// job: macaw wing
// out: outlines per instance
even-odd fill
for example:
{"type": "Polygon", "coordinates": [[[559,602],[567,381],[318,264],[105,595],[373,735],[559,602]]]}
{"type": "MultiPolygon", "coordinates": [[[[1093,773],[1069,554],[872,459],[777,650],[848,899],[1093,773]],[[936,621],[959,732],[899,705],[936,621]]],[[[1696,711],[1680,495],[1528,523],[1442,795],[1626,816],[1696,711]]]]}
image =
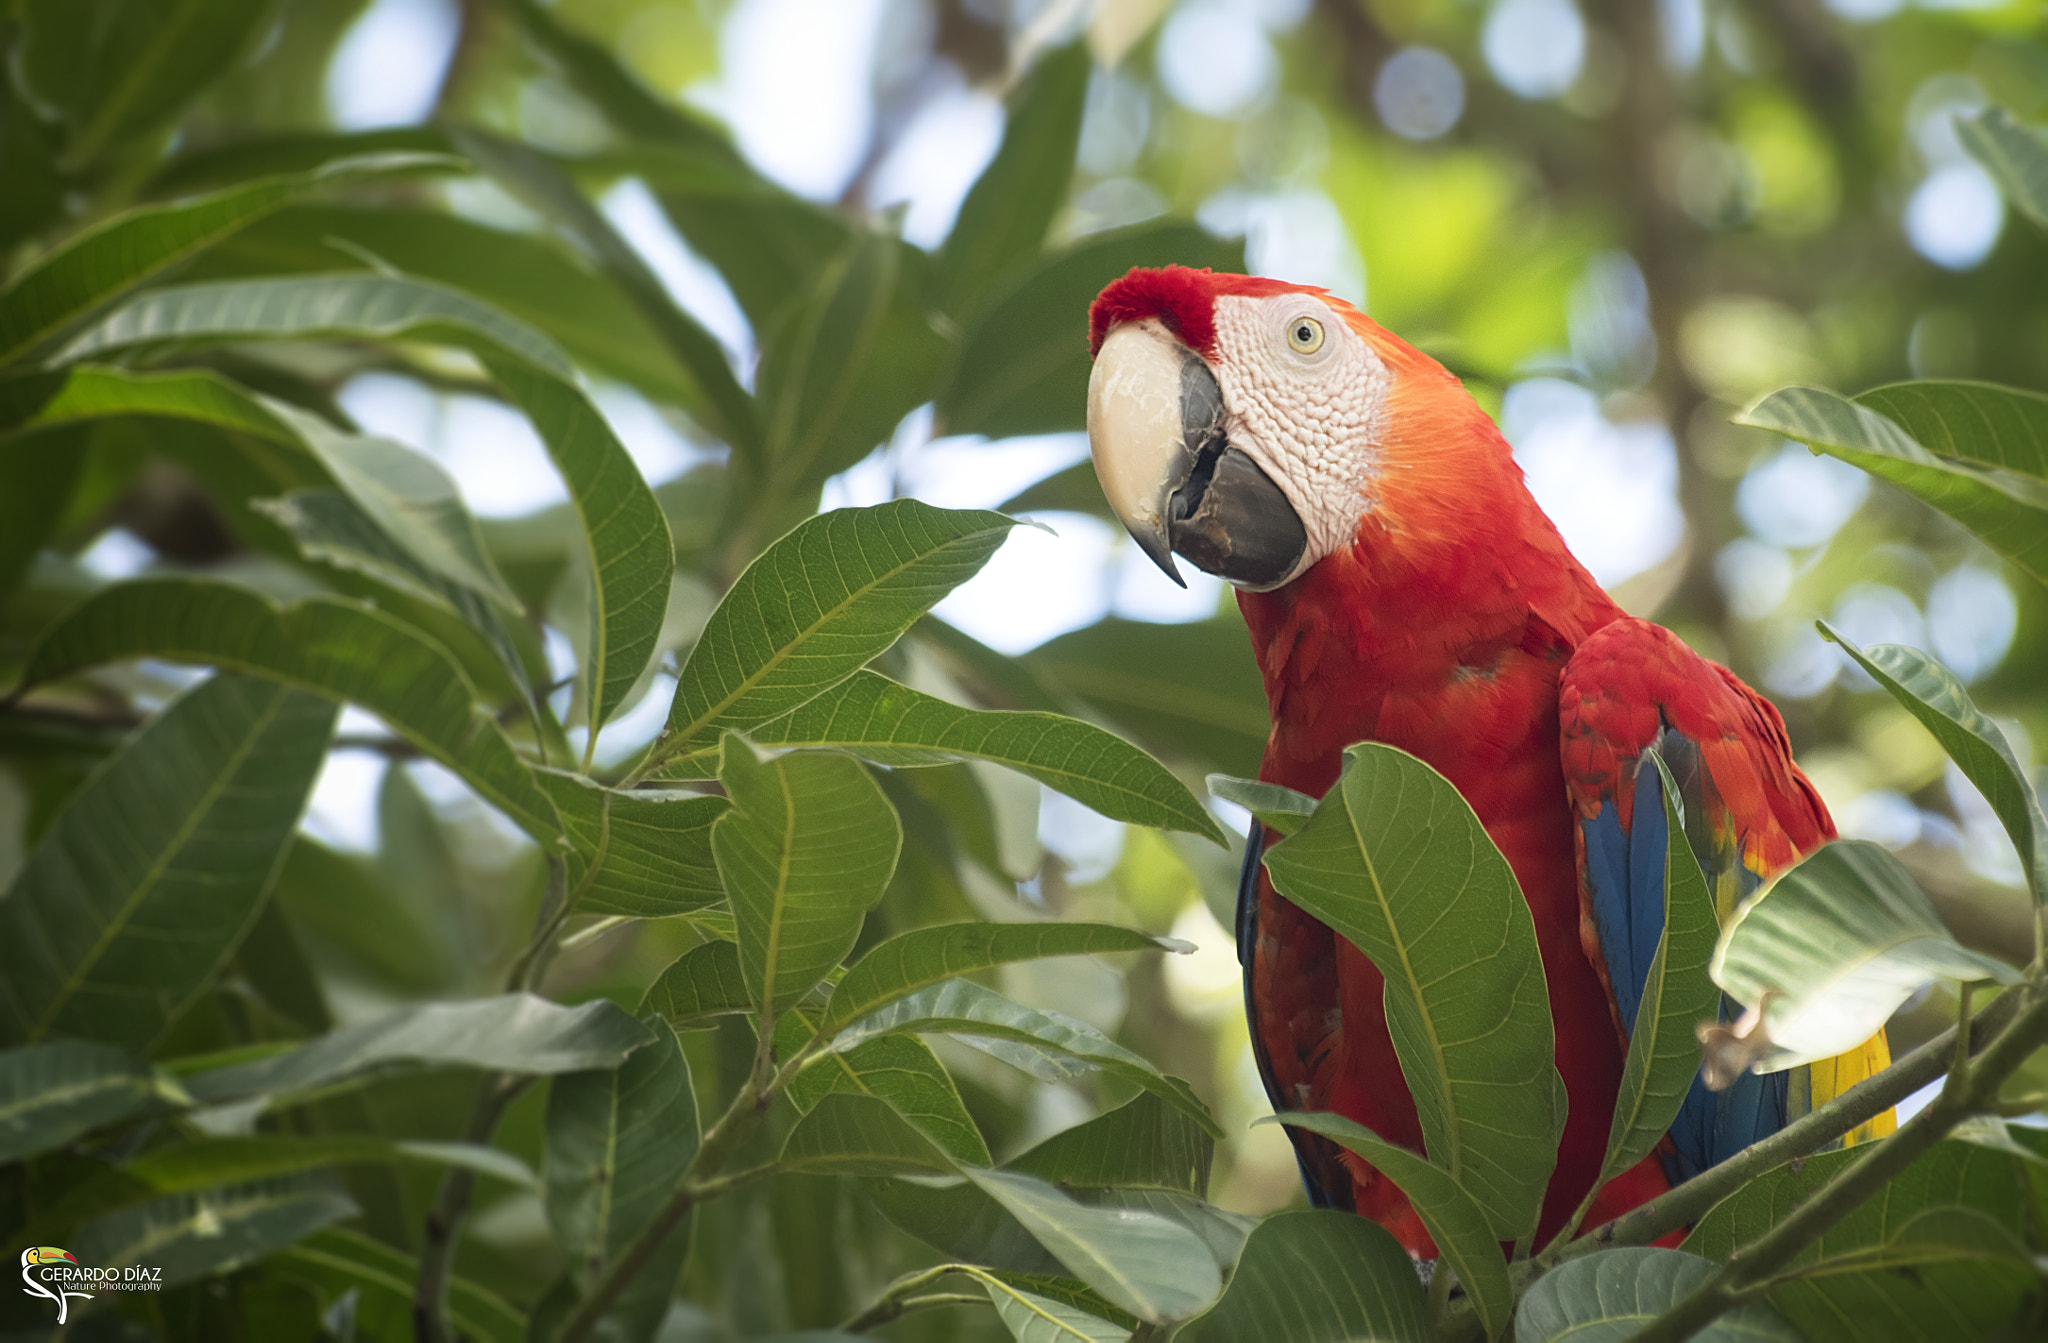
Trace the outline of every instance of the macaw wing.
{"type": "MultiPolygon", "coordinates": [[[[1703,867],[1720,923],[1771,875],[1835,835],[1824,804],[1793,762],[1788,737],[1777,711],[1723,668],[1704,660],[1664,628],[1633,618],[1613,622],[1590,637],[1566,664],[1559,688],[1565,780],[1578,824],[1583,944],[1610,987],[1618,1032],[1625,1041],[1634,1026],[1647,972],[1663,930],[1663,889],[1667,831],[1660,778],[1643,753],[1657,749],[1674,777],[1689,845],[1703,867]]],[[[1858,1051],[1815,1066],[1760,1076],[1746,1072],[1730,1089],[1715,1094],[1696,1078],[1670,1131],[1664,1162],[1674,1183],[1709,1168],[1889,1063],[1881,1033],[1858,1051]]],[[[1890,1130],[1889,1113],[1851,1136],[1855,1142],[1890,1130]]],[[[1724,999],[1724,1020],[1741,1010],[1724,999]]]]}

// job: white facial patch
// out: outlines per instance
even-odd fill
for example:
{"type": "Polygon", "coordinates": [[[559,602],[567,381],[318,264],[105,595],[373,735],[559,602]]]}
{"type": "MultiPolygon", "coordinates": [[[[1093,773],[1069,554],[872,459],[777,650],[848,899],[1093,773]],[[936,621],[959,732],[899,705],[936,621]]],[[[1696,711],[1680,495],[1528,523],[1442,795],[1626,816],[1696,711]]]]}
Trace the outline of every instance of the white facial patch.
{"type": "Polygon", "coordinates": [[[1313,295],[1283,294],[1264,297],[1224,296],[1214,303],[1217,355],[1213,368],[1223,395],[1228,441],[1251,457],[1280,488],[1302,521],[1309,541],[1301,559],[1282,582],[1289,581],[1326,556],[1351,543],[1360,517],[1369,508],[1379,417],[1392,378],[1377,354],[1337,313],[1313,295]],[[1301,321],[1305,318],[1321,327],[1321,342],[1307,354],[1301,321]]]}

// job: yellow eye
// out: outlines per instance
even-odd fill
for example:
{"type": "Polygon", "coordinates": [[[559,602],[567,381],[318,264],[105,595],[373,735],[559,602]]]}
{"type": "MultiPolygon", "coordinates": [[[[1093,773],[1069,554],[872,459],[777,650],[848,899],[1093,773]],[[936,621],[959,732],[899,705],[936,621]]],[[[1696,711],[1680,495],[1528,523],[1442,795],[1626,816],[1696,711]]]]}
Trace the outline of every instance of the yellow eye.
{"type": "Polygon", "coordinates": [[[1293,319],[1288,325],[1287,334],[1288,343],[1293,350],[1304,355],[1315,353],[1324,343],[1324,331],[1321,323],[1312,318],[1304,316],[1293,319]]]}

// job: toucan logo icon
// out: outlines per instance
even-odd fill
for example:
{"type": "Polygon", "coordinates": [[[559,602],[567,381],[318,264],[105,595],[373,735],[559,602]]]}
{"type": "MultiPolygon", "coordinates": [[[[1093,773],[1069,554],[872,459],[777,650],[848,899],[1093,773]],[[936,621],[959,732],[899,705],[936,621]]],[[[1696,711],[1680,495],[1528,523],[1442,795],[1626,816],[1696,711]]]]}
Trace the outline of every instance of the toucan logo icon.
{"type": "Polygon", "coordinates": [[[69,1251],[55,1247],[31,1247],[22,1252],[22,1273],[26,1294],[52,1300],[57,1306],[57,1320],[60,1325],[66,1323],[69,1298],[91,1299],[91,1293],[67,1290],[62,1284],[75,1279],[73,1275],[78,1269],[78,1260],[69,1251]]]}

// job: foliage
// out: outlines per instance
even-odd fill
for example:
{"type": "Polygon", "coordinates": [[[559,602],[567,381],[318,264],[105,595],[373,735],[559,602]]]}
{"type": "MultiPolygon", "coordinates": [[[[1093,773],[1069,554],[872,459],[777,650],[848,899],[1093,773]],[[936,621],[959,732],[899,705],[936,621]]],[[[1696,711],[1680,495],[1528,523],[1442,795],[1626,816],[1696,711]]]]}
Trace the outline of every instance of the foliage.
{"type": "MultiPolygon", "coordinates": [[[[1989,802],[2031,894],[2032,961],[1950,930],[1967,900],[1931,901],[1901,860],[1844,840],[1760,892],[1716,938],[1670,788],[1665,919],[1611,1129],[1609,1174],[1655,1143],[1699,1064],[1689,1028],[1727,991],[1756,1011],[1737,1065],[1777,1066],[1865,1036],[1937,974],[1961,981],[1960,1026],[1751,1152],[1607,1226],[1528,1244],[1565,1112],[1532,924],[1507,863],[1450,785],[1411,756],[1362,745],[1322,802],[1223,772],[1209,790],[1274,833],[1269,870],[1388,973],[1388,1014],[1427,1152],[1401,1149],[1334,1115],[1288,1115],[1369,1159],[1405,1192],[1444,1252],[1429,1287],[1378,1227],[1330,1212],[1273,1210],[1293,1179],[1234,1130],[1241,1037],[1164,990],[1168,930],[1224,914],[1233,888],[1226,834],[1187,781],[1211,770],[1249,772],[1265,738],[1265,705],[1239,629],[1106,618],[1009,659],[937,620],[934,607],[988,564],[1018,524],[1013,512],[1101,513],[1085,466],[1049,476],[996,513],[907,499],[819,511],[827,488],[925,407],[958,434],[1079,430],[1086,377],[1085,302],[1131,264],[1244,265],[1244,248],[1182,219],[1092,226],[1089,126],[1147,58],[1106,71],[1107,3],[1089,43],[1042,48],[1020,28],[1003,136],[940,245],[905,240],[898,219],[793,195],[700,114],[649,90],[613,3],[463,5],[459,51],[430,122],[341,132],[305,110],[355,0],[0,3],[0,1220],[25,1245],[66,1245],[93,1265],[157,1264],[162,1291],[76,1302],[86,1327],[176,1338],[722,1338],[803,1335],[1040,1340],[1825,1336],[1834,1319],[1888,1338],[1868,1300],[1882,1293],[1901,1338],[2023,1328],[2046,1309],[2036,1269],[2045,1205],[2034,1142],[2003,1111],[2038,1108],[2048,836],[2024,745],[1919,651],[1824,630],[1989,802]],[[351,389],[381,378],[516,417],[557,475],[563,504],[518,518],[481,517],[434,458],[350,413],[351,389]],[[759,362],[733,358],[600,207],[636,182],[734,299],[759,362]],[[374,856],[344,852],[300,823],[322,772],[384,764],[374,856]],[[1131,827],[1113,876],[1075,877],[1035,836],[1041,788],[1131,827]],[[692,464],[651,482],[607,399],[622,387],[683,427],[692,464]],[[1947,1071],[1948,1080],[1897,1136],[1851,1154],[1823,1150],[1876,1109],[1947,1071]],[[149,543],[146,572],[111,580],[79,559],[116,522],[149,543]],[[553,98],[588,135],[557,135],[531,109],[553,98]]],[[[1496,142],[1429,155],[1366,135],[1339,107],[1326,180],[1373,278],[1373,312],[1431,344],[1491,399],[1524,361],[1569,340],[1578,376],[1626,401],[1628,352],[1565,331],[1569,278],[1611,223],[1559,186],[1564,211],[1530,209],[1506,154],[1556,136],[1512,105],[1474,104],[1496,142]]],[[[1949,516],[2019,574],[2044,578],[2048,474],[2040,396],[1958,377],[1921,379],[1848,396],[1784,387],[1751,405],[1741,423],[1810,443],[1949,516]]],[[[1760,175],[1746,210],[1763,245],[1815,248],[1824,134],[1867,176],[1871,148],[1825,103],[1822,74],[1734,79],[1718,112],[1760,175]]],[[[1332,102],[1398,38],[1477,45],[1466,16],[1325,4],[1288,57],[1332,102]]],[[[1673,422],[1765,389],[1660,310],[1656,378],[1673,422]]],[[[2042,220],[2048,163],[2039,135],[2001,108],[1969,120],[1958,143],[2042,220]]],[[[1149,173],[1188,207],[1232,169],[1185,117],[1149,173]]],[[[1756,628],[1718,624],[1718,597],[1667,584],[1677,621],[1758,657],[1756,628]]],[[[1716,538],[1729,480],[1682,456],[1695,525],[1716,538]]],[[[1736,7],[1716,7],[1716,43],[1742,75],[1756,41],[1736,7]]],[[[1659,296],[1672,277],[1670,220],[1638,220],[1659,296]]],[[[1699,127],[1617,152],[1641,183],[1699,127]]],[[[1594,8],[1600,42],[1641,45],[1634,9],[1594,8]]],[[[43,1303],[0,1297],[0,1328],[41,1336],[43,1303]]],[[[1244,126],[1241,141],[1284,140],[1295,100],[1244,126]]],[[[1987,342],[1986,369],[2023,378],[2019,342],[1987,342]]]]}

